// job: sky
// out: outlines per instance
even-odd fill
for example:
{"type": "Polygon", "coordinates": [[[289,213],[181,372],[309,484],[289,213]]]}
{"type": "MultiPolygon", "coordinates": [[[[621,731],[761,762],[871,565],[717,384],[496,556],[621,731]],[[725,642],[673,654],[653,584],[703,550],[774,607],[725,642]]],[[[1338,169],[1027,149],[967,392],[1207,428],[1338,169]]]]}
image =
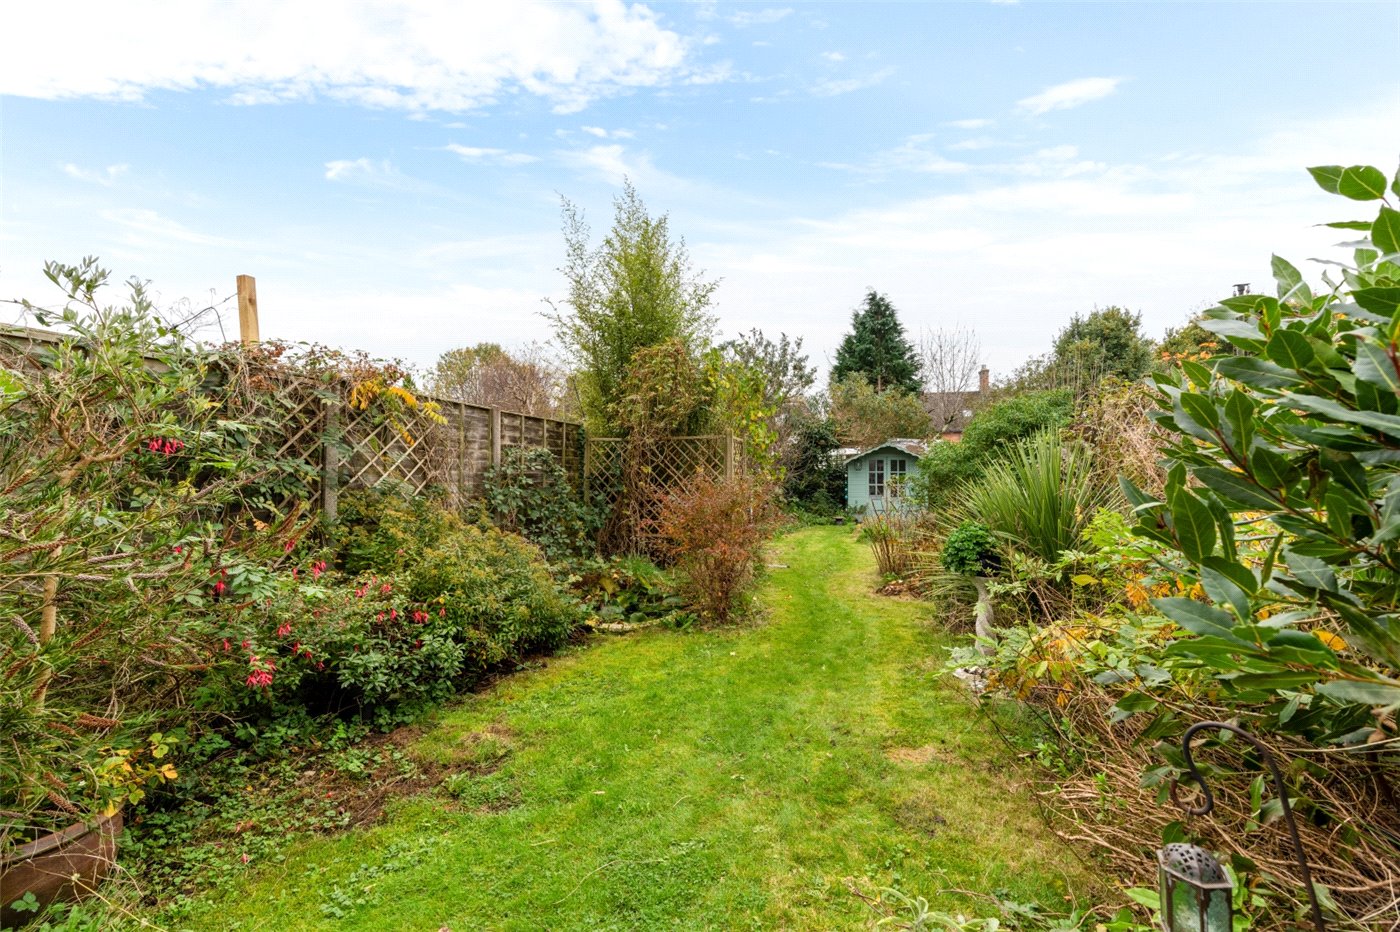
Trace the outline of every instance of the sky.
{"type": "MultiPolygon", "coordinates": [[[[236,335],[235,276],[256,276],[263,337],[319,342],[430,366],[443,350],[489,340],[509,347],[552,338],[546,300],[564,297],[561,198],[579,205],[600,237],[625,177],[686,242],[696,269],[721,282],[714,300],[722,338],[755,328],[802,337],[813,362],[825,369],[868,287],[888,296],[910,333],[971,327],[998,377],[1042,351],[1073,316],[1114,304],[1139,312],[1154,337],[1247,282],[1266,285],[1271,252],[1290,258],[1315,280],[1314,258],[1337,257],[1340,234],[1317,224],[1368,216],[1365,209],[1319,191],[1303,169],[1316,164],[1374,164],[1391,174],[1400,160],[1400,2],[944,2],[698,3],[243,0],[43,2],[0,8],[0,298],[55,302],[42,263],[97,255],[116,281],[139,277],[171,308],[217,306],[225,334],[236,335]]],[[[22,322],[18,307],[0,303],[0,322],[22,322]]]]}

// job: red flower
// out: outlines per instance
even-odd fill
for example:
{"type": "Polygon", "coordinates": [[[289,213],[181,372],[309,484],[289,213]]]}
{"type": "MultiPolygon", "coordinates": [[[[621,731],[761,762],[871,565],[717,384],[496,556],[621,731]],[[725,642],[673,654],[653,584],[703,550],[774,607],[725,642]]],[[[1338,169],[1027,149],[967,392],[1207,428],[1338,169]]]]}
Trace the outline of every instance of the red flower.
{"type": "Polygon", "coordinates": [[[289,553],[293,548],[295,544],[295,538],[288,538],[284,544],[284,552],[289,553]]]}
{"type": "Polygon", "coordinates": [[[282,637],[286,636],[292,632],[292,626],[290,622],[283,622],[278,628],[276,632],[277,636],[282,637]]]}
{"type": "Polygon", "coordinates": [[[395,608],[391,608],[389,614],[390,620],[396,620],[398,616],[397,610],[395,608]]]}
{"type": "Polygon", "coordinates": [[[318,578],[325,570],[327,565],[325,561],[318,561],[317,563],[313,564],[311,570],[312,570],[313,578],[318,578]]]}
{"type": "Polygon", "coordinates": [[[381,594],[389,594],[392,590],[391,585],[387,583],[382,585],[380,590],[381,594]]]}
{"type": "Polygon", "coordinates": [[[215,582],[213,589],[215,593],[221,595],[227,588],[226,583],[221,579],[215,582]]]}

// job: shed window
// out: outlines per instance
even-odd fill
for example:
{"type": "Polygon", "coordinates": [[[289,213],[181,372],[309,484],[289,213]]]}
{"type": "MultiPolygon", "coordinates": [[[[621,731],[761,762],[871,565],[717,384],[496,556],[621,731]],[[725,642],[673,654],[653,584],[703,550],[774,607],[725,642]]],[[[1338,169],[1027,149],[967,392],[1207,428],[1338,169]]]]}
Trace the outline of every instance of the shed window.
{"type": "Polygon", "coordinates": [[[889,484],[891,497],[897,497],[900,493],[906,477],[907,461],[900,459],[891,459],[889,463],[889,484]]]}
{"type": "Polygon", "coordinates": [[[870,498],[883,498],[885,491],[885,463],[883,459],[875,459],[870,461],[868,488],[870,498]]]}

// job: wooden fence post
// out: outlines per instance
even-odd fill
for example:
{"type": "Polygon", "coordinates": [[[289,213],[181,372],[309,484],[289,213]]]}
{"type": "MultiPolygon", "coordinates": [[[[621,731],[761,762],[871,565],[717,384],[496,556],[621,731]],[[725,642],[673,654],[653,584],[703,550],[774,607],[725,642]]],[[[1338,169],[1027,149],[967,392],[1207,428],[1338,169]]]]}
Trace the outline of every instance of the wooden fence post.
{"type": "Polygon", "coordinates": [[[322,438],[323,460],[322,483],[322,510],[324,523],[331,526],[337,521],[340,459],[339,453],[340,407],[338,403],[332,403],[327,408],[325,429],[322,438]]]}
{"type": "Polygon", "coordinates": [[[724,448],[724,478],[727,480],[734,478],[734,445],[735,439],[732,434],[726,434],[724,448]]]}
{"type": "Polygon", "coordinates": [[[260,339],[255,278],[249,275],[238,275],[236,280],[238,301],[241,342],[245,344],[257,343],[260,339]]]}
{"type": "Polygon", "coordinates": [[[490,441],[491,445],[490,454],[490,461],[492,465],[499,465],[501,461],[502,442],[501,433],[502,421],[501,417],[502,413],[499,408],[491,407],[490,412],[490,441]]]}

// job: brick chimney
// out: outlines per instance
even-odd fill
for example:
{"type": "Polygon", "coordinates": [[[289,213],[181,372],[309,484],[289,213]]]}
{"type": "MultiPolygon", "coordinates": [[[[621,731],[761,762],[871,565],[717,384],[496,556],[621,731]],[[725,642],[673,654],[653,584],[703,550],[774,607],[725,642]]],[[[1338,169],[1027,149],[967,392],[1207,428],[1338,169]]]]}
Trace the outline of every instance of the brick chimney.
{"type": "Polygon", "coordinates": [[[990,371],[988,367],[984,365],[979,372],[979,394],[988,394],[990,390],[990,371]]]}

